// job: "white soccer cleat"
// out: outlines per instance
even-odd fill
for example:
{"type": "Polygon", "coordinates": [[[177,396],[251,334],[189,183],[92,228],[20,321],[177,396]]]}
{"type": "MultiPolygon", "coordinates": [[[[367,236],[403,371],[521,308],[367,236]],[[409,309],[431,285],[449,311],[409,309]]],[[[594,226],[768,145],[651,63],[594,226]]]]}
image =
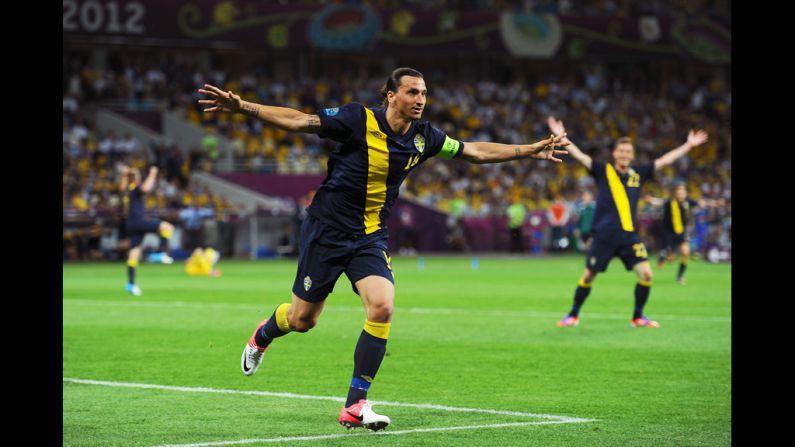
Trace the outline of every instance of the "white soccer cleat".
{"type": "Polygon", "coordinates": [[[258,330],[259,330],[269,321],[266,319],[257,326],[245,347],[241,357],[241,369],[244,374],[248,376],[253,375],[261,364],[263,355],[267,348],[261,348],[257,346],[255,337],[258,330]]]}
{"type": "Polygon", "coordinates": [[[128,283],[125,288],[127,292],[135,296],[141,296],[142,292],[140,288],[136,285],[128,283]]]}
{"type": "Polygon", "coordinates": [[[364,427],[373,431],[377,431],[386,428],[391,422],[390,417],[383,415],[379,415],[372,410],[372,406],[366,399],[362,399],[357,403],[353,404],[347,408],[343,408],[338,419],[339,423],[349,429],[360,427],[364,427]]]}
{"type": "Polygon", "coordinates": [[[170,255],[163,253],[160,262],[164,264],[171,264],[175,261],[174,260],[170,255]]]}
{"type": "Polygon", "coordinates": [[[241,369],[244,374],[248,376],[253,375],[261,364],[264,351],[256,347],[253,347],[247,344],[242,354],[241,361],[241,369]]]}

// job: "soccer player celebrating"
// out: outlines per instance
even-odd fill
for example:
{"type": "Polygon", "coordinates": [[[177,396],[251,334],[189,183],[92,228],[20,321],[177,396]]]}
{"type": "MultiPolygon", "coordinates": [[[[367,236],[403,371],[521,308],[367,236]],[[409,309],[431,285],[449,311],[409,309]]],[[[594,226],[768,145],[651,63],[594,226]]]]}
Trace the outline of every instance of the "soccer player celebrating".
{"type": "Polygon", "coordinates": [[[645,195],[644,199],[653,205],[663,207],[662,232],[663,248],[660,253],[657,265],[662,268],[667,257],[668,262],[673,262],[676,252],[680,252],[680,263],[676,278],[678,283],[684,285],[685,281],[684,274],[688,264],[690,255],[690,240],[688,232],[688,222],[693,209],[697,207],[714,207],[723,205],[723,200],[703,199],[697,201],[688,197],[685,183],[676,183],[673,189],[672,196],[666,200],[645,195]]]}
{"type": "MultiPolygon", "coordinates": [[[[635,229],[637,206],[642,184],[653,176],[654,171],[663,168],[686,154],[693,148],[707,141],[708,135],[704,130],[695,131],[691,130],[685,143],[654,160],[653,164],[633,167],[634,147],[630,138],[622,137],[618,139],[612,153],[613,163],[595,161],[567,139],[562,140],[571,144],[566,147],[573,158],[583,164],[594,178],[598,187],[595,212],[593,220],[593,241],[586,259],[586,267],[575,291],[573,306],[568,314],[556,324],[560,327],[578,326],[580,310],[591,290],[594,279],[599,272],[604,272],[613,257],[620,257],[626,269],[635,271],[639,279],[635,287],[635,304],[631,326],[658,328],[659,323],[648,318],[642,312],[648,300],[652,281],[652,273],[646,249],[635,229]]],[[[563,135],[565,131],[562,121],[549,117],[548,126],[555,135],[563,135]]]]}
{"type": "Polygon", "coordinates": [[[316,114],[308,114],[289,108],[262,105],[242,100],[237,94],[208,85],[198,91],[210,98],[199,100],[205,111],[241,113],[287,131],[314,133],[342,144],[330,156],[327,174],[307,210],[308,214],[301,227],[298,267],[292,290],[292,302],[279,305],[270,317],[257,326],[244,349],[241,360],[241,369],[245,375],[252,375],[261,364],[264,352],[276,338],[291,332],[306,332],[315,326],[327,296],[331,293],[338,278],[344,271],[364,305],[366,317],[354,354],[353,374],[345,404],[338,418],[339,423],[349,428],[363,426],[372,430],[382,429],[390,423],[389,417],[375,413],[367,400],[367,393],[383,359],[390,330],[395,291],[390,256],[388,251],[386,223],[402,182],[411,171],[434,155],[447,160],[455,157],[474,163],[494,163],[526,158],[544,159],[560,162],[555,156],[567,152],[559,149],[563,135],[524,145],[510,145],[487,142],[459,142],[420,118],[425,107],[428,93],[422,73],[410,68],[398,68],[389,76],[381,92],[384,99],[381,108],[370,108],[355,102],[321,110],[316,114]]]}
{"type": "Polygon", "coordinates": [[[144,194],[148,193],[155,187],[155,181],[159,168],[151,166],[147,178],[141,184],[141,175],[139,169],[123,166],[120,184],[120,192],[129,194],[124,196],[125,207],[127,212],[126,219],[126,228],[130,241],[127,264],[128,280],[125,289],[134,296],[142,296],[142,291],[135,283],[135,275],[142,253],[141,244],[146,233],[158,232],[160,237],[159,261],[168,264],[173,263],[173,259],[165,252],[168,242],[172,235],[174,228],[172,224],[166,221],[146,221],[144,214],[144,194]]]}

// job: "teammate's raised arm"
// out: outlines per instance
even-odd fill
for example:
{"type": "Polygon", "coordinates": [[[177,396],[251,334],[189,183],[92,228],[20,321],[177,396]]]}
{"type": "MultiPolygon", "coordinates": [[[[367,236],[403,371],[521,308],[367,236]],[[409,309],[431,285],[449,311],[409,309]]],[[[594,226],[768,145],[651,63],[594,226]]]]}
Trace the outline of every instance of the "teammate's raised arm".
{"type": "Polygon", "coordinates": [[[147,177],[141,186],[141,191],[145,193],[149,193],[155,185],[155,180],[159,169],[155,166],[151,166],[148,173],[147,177]]]}
{"type": "Polygon", "coordinates": [[[708,140],[708,134],[703,130],[693,131],[695,130],[690,130],[686,142],[682,145],[668,152],[654,161],[654,168],[658,170],[672,163],[689,152],[693,148],[702,144],[708,140]]]}
{"type": "Polygon", "coordinates": [[[205,84],[203,89],[197,90],[211,99],[202,99],[197,102],[206,107],[203,112],[227,112],[244,114],[286,131],[310,133],[318,133],[321,125],[319,116],[308,114],[290,108],[264,105],[242,100],[239,95],[235,94],[230,90],[225,92],[214,86],[205,84]]]}
{"type": "Polygon", "coordinates": [[[122,195],[126,192],[129,182],[128,178],[130,173],[130,168],[124,164],[121,168],[121,176],[119,190],[122,195]]]}
{"type": "Polygon", "coordinates": [[[592,158],[581,150],[572,142],[566,136],[565,128],[561,120],[556,120],[553,116],[549,116],[547,122],[549,129],[556,135],[563,135],[564,137],[563,142],[568,143],[566,146],[569,154],[576,160],[585,166],[589,170],[591,170],[592,164],[592,158]]]}

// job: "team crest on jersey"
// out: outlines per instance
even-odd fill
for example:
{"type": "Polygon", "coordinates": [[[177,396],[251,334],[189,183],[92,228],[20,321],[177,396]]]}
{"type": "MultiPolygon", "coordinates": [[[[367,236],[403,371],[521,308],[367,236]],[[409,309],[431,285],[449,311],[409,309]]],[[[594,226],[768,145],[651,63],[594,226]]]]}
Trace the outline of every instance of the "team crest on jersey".
{"type": "Polygon", "coordinates": [[[311,288],[312,284],[312,280],[311,280],[310,276],[307,275],[304,279],[304,287],[305,291],[307,291],[311,288]]]}
{"type": "Polygon", "coordinates": [[[327,116],[333,116],[337,115],[339,111],[339,107],[336,107],[332,108],[326,108],[324,111],[327,116]]]}
{"type": "Polygon", "coordinates": [[[422,153],[424,149],[425,145],[425,141],[424,137],[420,134],[415,135],[415,136],[413,141],[415,146],[420,153],[422,153]]]}

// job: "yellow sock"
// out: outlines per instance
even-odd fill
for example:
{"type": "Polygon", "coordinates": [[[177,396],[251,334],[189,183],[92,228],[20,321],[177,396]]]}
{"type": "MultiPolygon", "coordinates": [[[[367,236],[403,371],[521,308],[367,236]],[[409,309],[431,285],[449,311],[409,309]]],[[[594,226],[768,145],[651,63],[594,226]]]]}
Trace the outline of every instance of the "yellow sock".
{"type": "Polygon", "coordinates": [[[364,326],[364,330],[371,335],[385,340],[389,338],[391,323],[380,323],[370,322],[369,320],[365,320],[364,326]]]}

